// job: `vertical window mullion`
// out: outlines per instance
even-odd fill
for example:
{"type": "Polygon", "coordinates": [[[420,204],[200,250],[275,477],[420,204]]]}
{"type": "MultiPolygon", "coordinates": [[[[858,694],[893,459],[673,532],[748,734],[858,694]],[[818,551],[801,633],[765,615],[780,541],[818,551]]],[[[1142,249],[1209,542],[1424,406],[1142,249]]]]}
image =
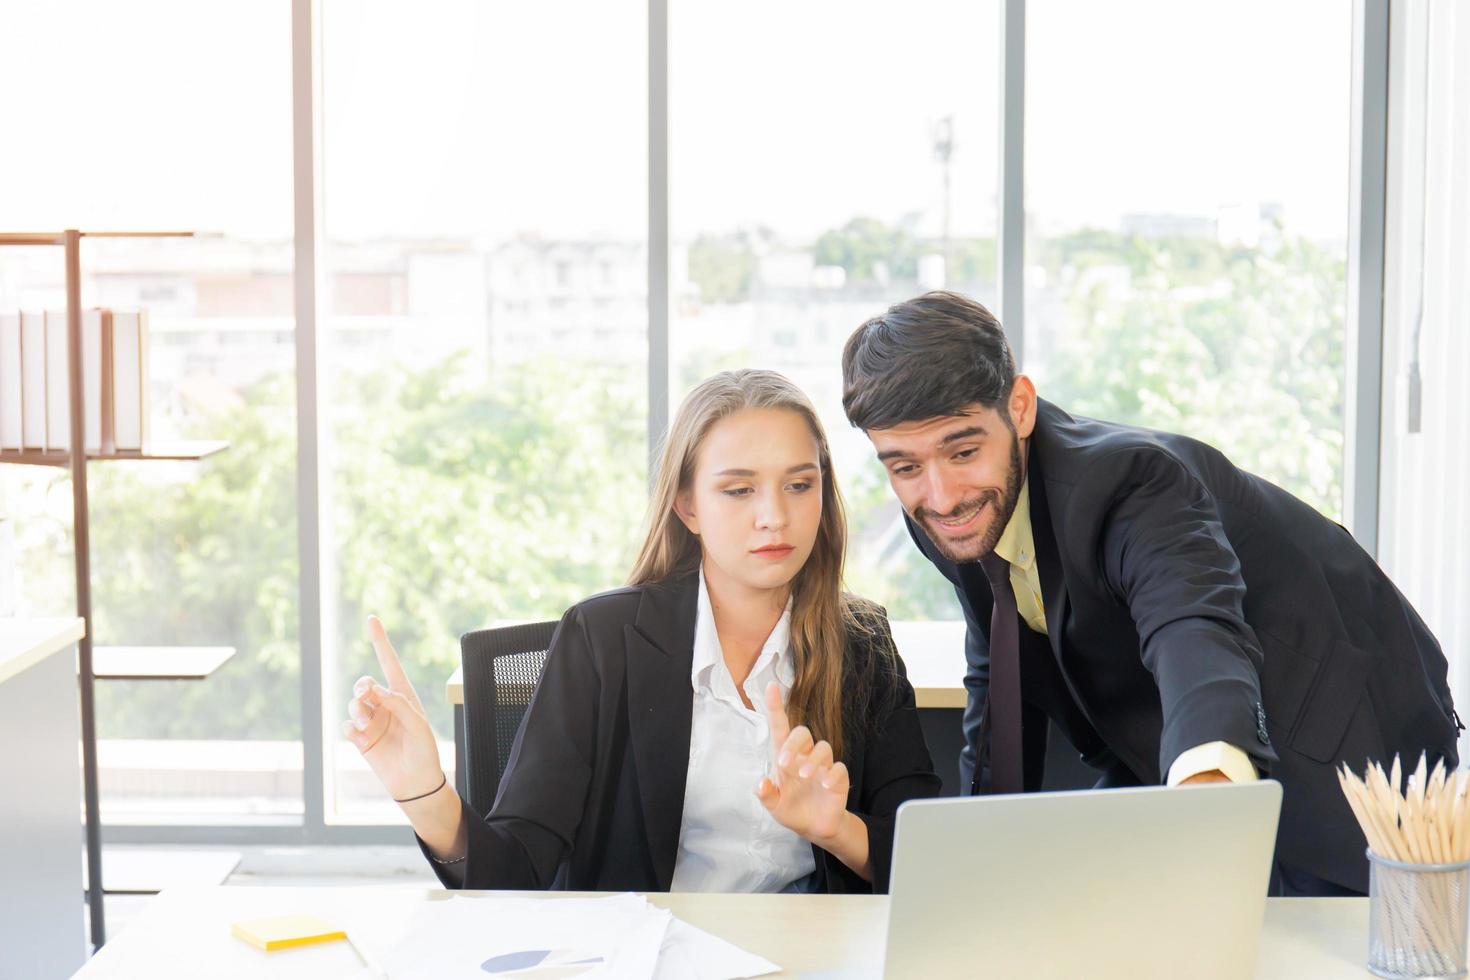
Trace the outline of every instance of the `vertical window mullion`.
{"type": "Polygon", "coordinates": [[[648,470],[650,484],[656,471],[659,443],[669,417],[669,361],[670,271],[668,77],[668,0],[648,0],[648,156],[647,169],[648,191],[648,300],[647,424],[648,470]]]}
{"type": "Polygon", "coordinates": [[[300,675],[304,838],[314,841],[325,837],[324,773],[325,769],[322,698],[323,611],[323,566],[320,456],[318,331],[320,259],[319,238],[322,227],[320,0],[292,0],[294,251],[294,292],[297,422],[297,518],[298,522],[300,675]]]}
{"type": "Polygon", "coordinates": [[[1344,512],[1350,530],[1369,555],[1378,554],[1382,391],[1387,142],[1389,19],[1389,0],[1355,0],[1354,8],[1352,67],[1352,133],[1350,142],[1349,231],[1344,393],[1345,397],[1344,512]]]}
{"type": "Polygon", "coordinates": [[[1000,318],[1018,365],[1024,364],[1025,319],[1024,313],[1025,217],[1024,194],[1025,29],[1026,0],[1001,0],[1001,121],[999,183],[1000,196],[998,268],[1000,318]]]}

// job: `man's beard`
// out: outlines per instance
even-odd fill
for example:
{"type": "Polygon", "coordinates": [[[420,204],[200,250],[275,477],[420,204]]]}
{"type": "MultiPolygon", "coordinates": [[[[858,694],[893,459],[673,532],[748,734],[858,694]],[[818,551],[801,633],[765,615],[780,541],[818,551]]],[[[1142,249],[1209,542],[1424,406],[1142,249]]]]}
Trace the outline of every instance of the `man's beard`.
{"type": "Polygon", "coordinates": [[[939,514],[921,506],[910,515],[923,529],[938,550],[949,560],[956,563],[974,562],[991,553],[1002,534],[1014,511],[1019,499],[1024,477],[1019,440],[1013,432],[1004,496],[992,489],[984,491],[958,505],[947,514],[939,514]],[[951,521],[972,514],[983,506],[989,506],[992,520],[981,530],[976,530],[966,537],[957,539],[948,537],[931,527],[930,521],[936,519],[951,521]]]}

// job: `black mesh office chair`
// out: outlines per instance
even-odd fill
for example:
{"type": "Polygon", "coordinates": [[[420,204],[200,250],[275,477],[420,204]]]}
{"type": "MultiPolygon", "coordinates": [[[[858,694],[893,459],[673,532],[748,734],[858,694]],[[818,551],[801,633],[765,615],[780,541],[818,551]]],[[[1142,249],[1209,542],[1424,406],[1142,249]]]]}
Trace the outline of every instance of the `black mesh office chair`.
{"type": "Polygon", "coordinates": [[[540,677],[557,621],[550,621],[468,632],[460,638],[464,702],[466,789],[470,805],[482,816],[491,810],[516,734],[540,677]]]}

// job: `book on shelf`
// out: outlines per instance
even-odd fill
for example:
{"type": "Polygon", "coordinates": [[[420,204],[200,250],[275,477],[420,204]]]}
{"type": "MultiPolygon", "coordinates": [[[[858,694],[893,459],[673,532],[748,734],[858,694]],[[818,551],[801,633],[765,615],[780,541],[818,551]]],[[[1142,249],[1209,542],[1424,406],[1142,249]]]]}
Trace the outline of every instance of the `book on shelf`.
{"type": "Polygon", "coordinates": [[[82,322],[83,387],[84,393],[84,447],[86,452],[93,454],[111,453],[115,450],[113,386],[113,316],[110,310],[95,308],[84,311],[82,322]]]}
{"type": "MultiPolygon", "coordinates": [[[[70,412],[71,402],[68,324],[64,313],[0,312],[0,450],[66,451],[70,444],[70,412]]],[[[89,455],[111,455],[118,450],[143,451],[148,438],[148,318],[145,311],[116,311],[94,307],[83,311],[81,321],[81,358],[83,393],[83,447],[89,455]]]]}
{"type": "Polygon", "coordinates": [[[21,324],[19,312],[13,313],[0,313],[0,450],[20,450],[23,445],[23,410],[21,382],[22,375],[21,358],[21,324]]]}
{"type": "Polygon", "coordinates": [[[20,315],[21,324],[23,444],[25,449],[43,450],[47,449],[47,404],[45,387],[46,377],[46,333],[43,313],[23,311],[20,315]]]}
{"type": "Polygon", "coordinates": [[[112,386],[114,413],[113,424],[115,446],[118,451],[141,451],[148,440],[148,317],[146,311],[115,310],[112,314],[112,386]]]}
{"type": "Polygon", "coordinates": [[[44,315],[46,352],[45,357],[46,445],[47,450],[67,450],[70,445],[70,402],[69,347],[67,313],[63,311],[46,311],[44,315]]]}

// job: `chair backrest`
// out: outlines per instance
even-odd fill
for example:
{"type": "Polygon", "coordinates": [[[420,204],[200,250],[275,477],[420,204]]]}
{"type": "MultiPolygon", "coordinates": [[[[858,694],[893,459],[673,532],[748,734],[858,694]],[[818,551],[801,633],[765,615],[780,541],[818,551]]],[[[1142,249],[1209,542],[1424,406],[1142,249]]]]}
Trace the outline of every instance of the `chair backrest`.
{"type": "Polygon", "coordinates": [[[469,804],[482,816],[491,810],[517,733],[543,669],[550,643],[558,622],[552,621],[473,631],[460,637],[464,699],[466,786],[469,804]]]}

